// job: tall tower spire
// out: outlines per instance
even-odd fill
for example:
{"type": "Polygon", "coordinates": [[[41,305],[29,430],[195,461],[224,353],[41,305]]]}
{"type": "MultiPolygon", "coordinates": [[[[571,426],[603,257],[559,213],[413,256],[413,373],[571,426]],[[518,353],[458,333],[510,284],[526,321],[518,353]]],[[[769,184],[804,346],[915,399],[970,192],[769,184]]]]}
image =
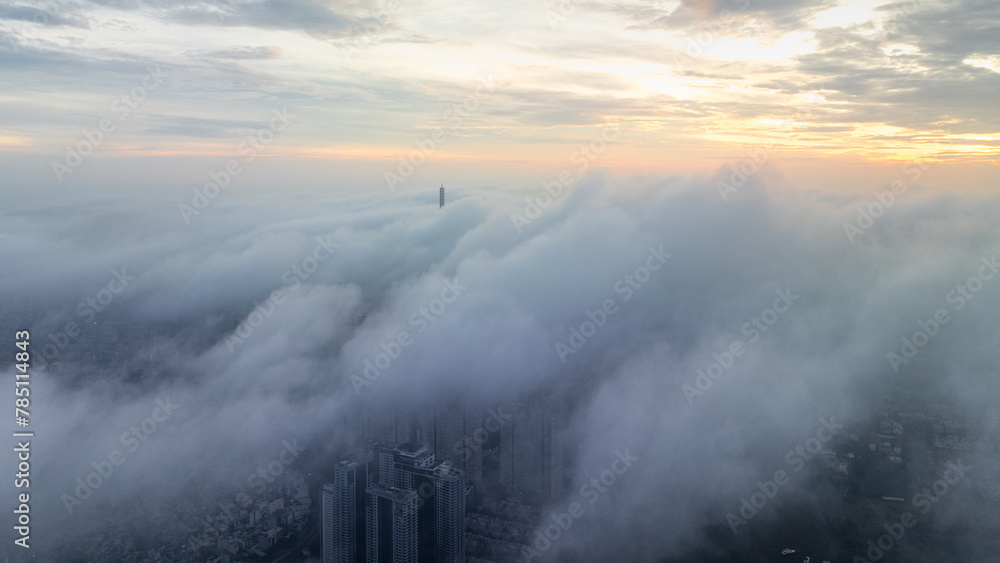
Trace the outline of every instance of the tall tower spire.
{"type": "Polygon", "coordinates": [[[440,188],[440,203],[439,208],[443,208],[445,201],[445,190],[442,183],[442,185],[440,188]]]}

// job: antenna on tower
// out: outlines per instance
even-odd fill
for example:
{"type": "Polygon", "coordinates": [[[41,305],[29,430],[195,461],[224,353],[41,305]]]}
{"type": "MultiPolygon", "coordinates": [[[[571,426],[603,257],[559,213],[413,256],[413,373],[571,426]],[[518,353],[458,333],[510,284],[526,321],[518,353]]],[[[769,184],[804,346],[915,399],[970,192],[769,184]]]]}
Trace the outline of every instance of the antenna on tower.
{"type": "Polygon", "coordinates": [[[442,183],[442,185],[439,192],[440,194],[440,203],[439,208],[443,208],[443,207],[445,203],[445,190],[442,183]]]}

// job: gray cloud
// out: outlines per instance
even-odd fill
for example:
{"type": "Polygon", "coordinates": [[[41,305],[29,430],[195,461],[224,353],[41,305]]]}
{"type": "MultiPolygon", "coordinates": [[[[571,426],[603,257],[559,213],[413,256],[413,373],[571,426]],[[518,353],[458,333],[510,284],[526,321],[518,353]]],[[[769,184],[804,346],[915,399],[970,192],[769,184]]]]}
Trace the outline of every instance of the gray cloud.
{"type": "Polygon", "coordinates": [[[227,49],[206,51],[198,51],[191,54],[198,56],[202,56],[212,58],[234,60],[263,60],[278,59],[282,57],[282,52],[279,47],[271,46],[257,46],[255,47],[248,46],[244,47],[236,47],[227,49]]]}
{"type": "Polygon", "coordinates": [[[35,7],[1,2],[0,7],[0,20],[22,21],[42,26],[67,26],[88,29],[92,26],[90,19],[79,14],[77,6],[63,6],[50,10],[35,7]]]}
{"type": "MultiPolygon", "coordinates": [[[[62,203],[24,201],[5,211],[0,258],[29,274],[0,276],[4,331],[28,327],[40,346],[69,321],[81,322],[78,306],[108,284],[115,269],[137,277],[96,317],[98,324],[115,322],[143,336],[128,357],[110,364],[67,350],[39,381],[39,437],[37,529],[49,549],[60,549],[125,506],[151,506],[172,497],[172,506],[230,488],[294,436],[315,453],[301,467],[320,472],[346,437],[342,429],[353,408],[477,400],[494,403],[526,396],[577,397],[567,436],[573,447],[570,491],[549,508],[564,511],[582,483],[608,466],[615,451],[628,448],[641,459],[546,555],[557,558],[691,561],[704,557],[735,558],[767,545],[799,541],[835,549],[826,528],[836,522],[840,498],[813,476],[789,484],[776,510],[754,519],[745,538],[733,540],[724,518],[755,485],[785,466],[784,453],[817,431],[822,416],[863,423],[884,395],[904,380],[912,393],[952,402],[971,419],[987,419],[997,408],[992,372],[997,352],[991,344],[1000,289],[988,285],[899,376],[890,371],[885,354],[944,302],[945,293],[1000,247],[994,225],[1000,202],[996,198],[957,195],[901,200],[852,246],[841,227],[857,215],[853,202],[830,193],[789,197],[753,179],[726,204],[718,199],[713,179],[614,184],[592,175],[518,235],[509,214],[523,212],[523,201],[471,190],[455,190],[441,212],[430,194],[239,198],[216,202],[190,226],[178,219],[171,201],[112,198],[62,203]],[[98,456],[116,447],[118,436],[166,396],[182,407],[85,506],[68,516],[59,498],[98,456]],[[383,343],[408,326],[408,317],[440,293],[447,279],[466,287],[415,344],[358,397],[348,379],[383,343]],[[800,299],[710,390],[689,404],[681,389],[786,287],[800,299]],[[618,300],[619,311],[564,364],[554,347],[608,297],[618,300]],[[274,290],[284,288],[287,299],[232,352],[225,343],[242,320],[274,290]],[[673,257],[626,301],[613,288],[661,246],[673,257]],[[282,276],[312,251],[323,235],[341,246],[293,291],[282,276]]],[[[184,523],[155,537],[184,534],[184,523]]],[[[913,480],[927,479],[929,472],[913,468],[913,480]]]]}

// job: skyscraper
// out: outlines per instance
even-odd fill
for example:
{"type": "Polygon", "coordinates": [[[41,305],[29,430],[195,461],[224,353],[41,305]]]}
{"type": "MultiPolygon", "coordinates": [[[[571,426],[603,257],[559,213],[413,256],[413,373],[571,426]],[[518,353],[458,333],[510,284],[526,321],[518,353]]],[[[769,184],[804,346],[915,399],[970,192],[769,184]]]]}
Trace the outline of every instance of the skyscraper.
{"type": "Polygon", "coordinates": [[[527,406],[521,403],[510,403],[505,406],[511,414],[511,421],[501,429],[500,459],[501,465],[501,484],[507,487],[520,490],[526,489],[530,471],[530,462],[532,450],[530,442],[530,420],[527,406]]]}
{"type": "Polygon", "coordinates": [[[464,472],[456,467],[450,462],[443,462],[436,466],[433,472],[434,498],[433,522],[434,528],[434,561],[442,563],[464,563],[466,559],[465,533],[466,489],[464,472]]]}
{"type": "Polygon", "coordinates": [[[556,498],[562,490],[564,448],[561,433],[561,418],[557,412],[552,412],[543,404],[510,403],[504,406],[511,414],[511,421],[502,427],[500,449],[500,471],[501,484],[516,491],[552,498],[556,498]]]}
{"type": "Polygon", "coordinates": [[[351,563],[365,559],[365,493],[374,478],[372,456],[369,454],[352,456],[335,465],[333,482],[324,486],[322,496],[322,555],[324,563],[351,563]]]}
{"type": "Polygon", "coordinates": [[[545,474],[549,497],[554,500],[560,497],[563,489],[564,469],[564,444],[562,430],[562,418],[559,412],[548,414],[545,432],[545,474]]]}
{"type": "Polygon", "coordinates": [[[443,185],[440,188],[440,203],[439,208],[443,208],[445,201],[445,191],[443,185]]]}
{"type": "MultiPolygon", "coordinates": [[[[417,500],[417,537],[419,563],[462,563],[466,562],[464,531],[464,524],[466,509],[466,485],[464,472],[451,462],[437,463],[429,447],[413,443],[404,443],[397,446],[374,444],[374,458],[378,466],[378,488],[382,489],[391,488],[415,493],[417,500]]],[[[369,516],[369,526],[373,523],[369,516]]]]}
{"type": "Polygon", "coordinates": [[[415,491],[379,485],[373,485],[367,490],[368,498],[366,513],[367,534],[366,541],[366,563],[418,563],[418,497],[415,491]]]}
{"type": "Polygon", "coordinates": [[[460,449],[460,458],[464,461],[460,465],[465,472],[468,484],[479,488],[483,483],[484,448],[487,436],[481,433],[486,431],[482,406],[476,404],[465,406],[465,425],[466,433],[463,437],[463,443],[460,449]]]}
{"type": "Polygon", "coordinates": [[[419,412],[416,416],[416,425],[417,429],[415,442],[429,448],[434,448],[436,442],[435,431],[435,411],[430,409],[426,409],[419,412]]]}
{"type": "Polygon", "coordinates": [[[435,444],[434,448],[435,458],[438,462],[449,460],[453,461],[459,467],[464,469],[464,457],[456,454],[456,445],[461,445],[465,435],[465,417],[462,407],[450,407],[437,410],[435,418],[435,444]]]}

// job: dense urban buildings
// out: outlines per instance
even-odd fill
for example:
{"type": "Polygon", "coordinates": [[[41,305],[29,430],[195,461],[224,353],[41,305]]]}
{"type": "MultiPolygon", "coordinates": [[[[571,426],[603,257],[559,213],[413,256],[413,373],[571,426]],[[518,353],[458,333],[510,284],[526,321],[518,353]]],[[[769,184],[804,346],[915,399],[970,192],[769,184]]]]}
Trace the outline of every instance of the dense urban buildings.
{"type": "Polygon", "coordinates": [[[466,484],[464,471],[449,461],[437,462],[429,448],[408,441],[395,446],[374,442],[369,451],[340,462],[335,468],[335,482],[324,486],[323,507],[323,562],[384,561],[405,561],[462,563],[466,561],[464,534],[467,495],[470,491],[466,484]]]}
{"type": "Polygon", "coordinates": [[[559,412],[543,403],[505,403],[494,409],[474,405],[452,406],[414,412],[399,410],[355,414],[352,418],[355,450],[333,466],[332,481],[323,486],[323,562],[372,561],[409,561],[414,555],[419,562],[468,562],[467,515],[471,497],[478,492],[481,497],[506,497],[542,503],[563,493],[564,459],[559,412]],[[486,483],[485,474],[492,475],[492,483],[486,483]]]}

